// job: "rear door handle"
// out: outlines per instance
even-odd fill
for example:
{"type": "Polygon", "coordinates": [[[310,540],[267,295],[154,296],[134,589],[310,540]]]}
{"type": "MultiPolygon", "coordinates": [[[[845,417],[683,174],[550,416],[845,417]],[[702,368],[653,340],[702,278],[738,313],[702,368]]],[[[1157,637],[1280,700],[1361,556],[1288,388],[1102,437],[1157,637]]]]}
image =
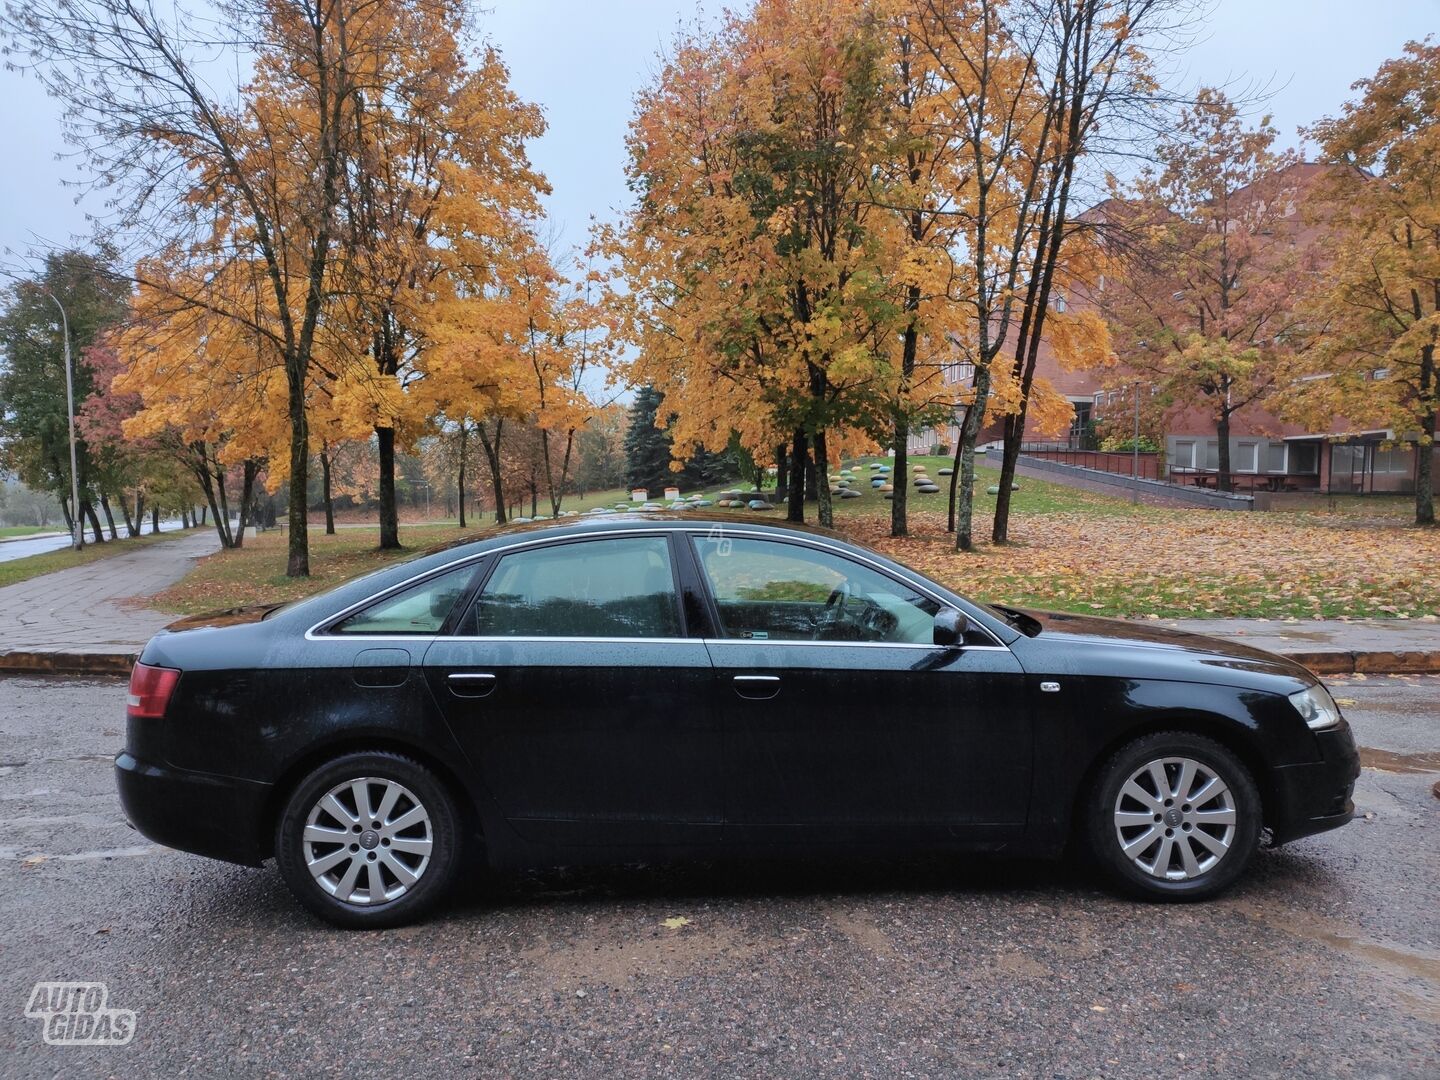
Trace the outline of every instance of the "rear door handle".
{"type": "Polygon", "coordinates": [[[763,700],[773,698],[780,692],[780,677],[771,675],[737,675],[732,678],[738,696],[753,700],[763,700]]]}
{"type": "Polygon", "coordinates": [[[455,696],[475,698],[484,697],[492,693],[497,684],[497,675],[490,673],[453,673],[448,675],[447,682],[451,691],[455,696]]]}

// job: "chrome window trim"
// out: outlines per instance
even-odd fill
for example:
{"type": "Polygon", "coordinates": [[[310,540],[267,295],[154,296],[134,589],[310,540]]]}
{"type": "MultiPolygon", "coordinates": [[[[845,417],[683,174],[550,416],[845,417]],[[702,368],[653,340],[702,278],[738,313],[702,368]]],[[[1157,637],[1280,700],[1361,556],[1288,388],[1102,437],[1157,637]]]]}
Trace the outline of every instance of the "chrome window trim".
{"type": "MultiPolygon", "coordinates": [[[[631,536],[665,536],[675,532],[687,537],[705,537],[717,526],[727,535],[811,546],[863,564],[886,577],[916,590],[948,609],[955,605],[925,586],[895,574],[889,568],[865,555],[811,536],[770,533],[716,521],[705,527],[619,529],[575,536],[530,538],[462,557],[413,576],[369,596],[313,624],[304,634],[305,641],[390,641],[415,643],[441,641],[492,642],[585,642],[663,644],[684,643],[718,644],[930,649],[943,648],[932,644],[711,638],[657,638],[552,636],[468,636],[433,634],[398,635],[340,634],[323,629],[390,595],[461,566],[528,547],[585,540],[631,536]]],[[[963,650],[1012,651],[985,626],[977,626],[993,644],[963,646],[963,650]]]]}

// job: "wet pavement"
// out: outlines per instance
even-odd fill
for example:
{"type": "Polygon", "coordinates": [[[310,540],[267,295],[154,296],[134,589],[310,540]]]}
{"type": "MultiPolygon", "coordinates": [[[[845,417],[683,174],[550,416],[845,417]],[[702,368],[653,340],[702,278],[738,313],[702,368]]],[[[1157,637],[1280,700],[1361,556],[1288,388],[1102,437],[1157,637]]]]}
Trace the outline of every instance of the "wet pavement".
{"type": "Polygon", "coordinates": [[[0,1072],[7,1076],[98,1075],[492,1075],[597,1076],[1434,1077],[1440,1041],[1440,804],[1429,791],[1440,775],[1440,677],[1373,677],[1332,683],[1372,760],[1356,790],[1361,817],[1347,828],[1260,855],[1250,876],[1220,901],[1190,906],[1147,906],[1113,898],[1072,867],[991,861],[624,869],[475,880],[428,924],[365,935],[330,930],[297,910],[273,869],[237,868],[154,847],[125,826],[116,803],[109,758],[123,741],[123,683],[0,679],[0,1072]],[[23,1016],[34,983],[44,980],[104,981],[110,1007],[135,1011],[135,1038],[123,1048],[44,1046],[40,1020],[23,1016]]]}
{"type": "MultiPolygon", "coordinates": [[[[72,537],[62,529],[60,531],[0,541],[0,562],[5,562],[62,549],[70,545],[72,537]]],[[[181,519],[166,519],[159,524],[161,533],[179,530],[182,526],[181,519]]],[[[143,526],[143,535],[150,535],[151,529],[148,517],[143,526]]],[[[91,543],[87,530],[86,545],[91,543]]]]}

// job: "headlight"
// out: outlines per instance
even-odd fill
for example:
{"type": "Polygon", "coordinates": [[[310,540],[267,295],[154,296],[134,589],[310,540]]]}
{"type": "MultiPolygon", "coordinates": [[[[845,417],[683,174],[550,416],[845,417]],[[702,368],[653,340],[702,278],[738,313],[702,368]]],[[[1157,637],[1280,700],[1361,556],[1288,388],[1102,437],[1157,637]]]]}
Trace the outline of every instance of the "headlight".
{"type": "Polygon", "coordinates": [[[1342,720],[1340,711],[1333,698],[1323,685],[1318,684],[1288,696],[1290,700],[1311,730],[1319,731],[1338,726],[1342,720]]]}

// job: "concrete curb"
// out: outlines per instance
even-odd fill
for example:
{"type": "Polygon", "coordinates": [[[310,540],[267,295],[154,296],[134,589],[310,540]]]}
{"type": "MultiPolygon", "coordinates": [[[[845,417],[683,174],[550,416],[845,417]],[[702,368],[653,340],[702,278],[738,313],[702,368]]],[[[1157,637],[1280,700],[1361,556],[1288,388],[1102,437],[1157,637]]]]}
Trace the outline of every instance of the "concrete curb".
{"type": "MultiPolygon", "coordinates": [[[[1440,674],[1440,651],[1315,651],[1280,653],[1319,675],[1376,674],[1440,674]]],[[[138,648],[135,652],[91,653],[70,653],[43,651],[16,651],[0,654],[0,675],[28,674],[33,675],[128,675],[139,654],[138,648]]]]}
{"type": "Polygon", "coordinates": [[[1289,652],[1281,654],[1319,674],[1417,674],[1440,673],[1440,651],[1322,651],[1318,652],[1289,652]]]}
{"type": "Polygon", "coordinates": [[[16,651],[0,654],[0,675],[28,674],[33,675],[57,674],[70,675],[128,675],[139,654],[137,650],[133,652],[95,653],[68,653],[44,651],[16,651]]]}

